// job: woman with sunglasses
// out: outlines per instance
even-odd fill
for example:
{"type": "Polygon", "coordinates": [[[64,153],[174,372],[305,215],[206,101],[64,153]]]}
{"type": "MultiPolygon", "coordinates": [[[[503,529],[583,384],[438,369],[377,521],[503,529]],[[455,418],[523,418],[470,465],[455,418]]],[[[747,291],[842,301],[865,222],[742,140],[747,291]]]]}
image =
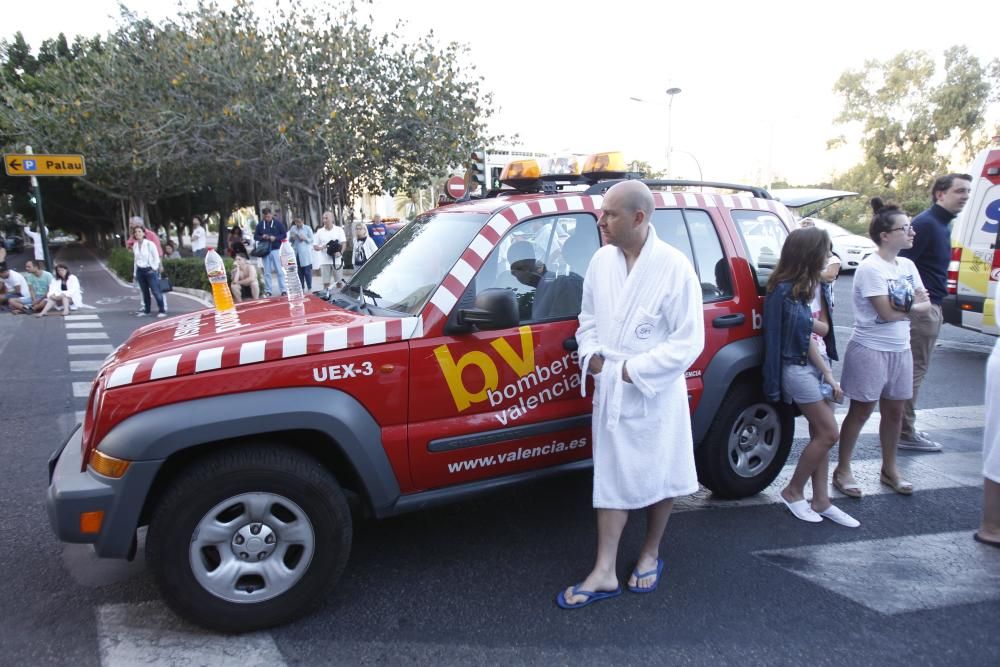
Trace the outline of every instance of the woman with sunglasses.
{"type": "Polygon", "coordinates": [[[880,414],[879,432],[882,454],[880,480],[899,494],[910,495],[914,486],[902,478],[897,467],[897,447],[905,402],[912,396],[912,358],[910,348],[910,316],[930,309],[930,301],[913,261],[897,255],[900,250],[912,247],[914,238],[909,218],[895,205],[885,204],[878,198],[872,198],[873,214],[868,233],[879,249],[862,261],[855,274],[853,283],[854,331],[846,349],[841,383],[844,394],[850,399],[850,407],[840,429],[839,461],[833,473],[833,486],[848,496],[858,498],[863,494],[851,471],[851,457],[860,432],[878,403],[880,414]]]}

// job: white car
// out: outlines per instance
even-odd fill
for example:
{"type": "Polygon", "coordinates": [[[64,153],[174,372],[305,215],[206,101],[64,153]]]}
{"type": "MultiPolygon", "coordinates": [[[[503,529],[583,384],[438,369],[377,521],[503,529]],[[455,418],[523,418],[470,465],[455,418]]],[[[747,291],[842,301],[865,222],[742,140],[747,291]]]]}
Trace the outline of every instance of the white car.
{"type": "Polygon", "coordinates": [[[819,219],[813,218],[815,226],[826,231],[831,238],[834,254],[841,260],[841,271],[853,271],[865,257],[877,250],[877,246],[870,238],[856,234],[836,224],[819,219]]]}
{"type": "Polygon", "coordinates": [[[854,271],[862,260],[878,248],[870,238],[852,232],[838,225],[814,217],[816,212],[846,197],[857,196],[854,192],[832,190],[791,188],[771,190],[770,194],[791,209],[797,220],[809,217],[815,221],[816,226],[827,231],[831,238],[834,254],[841,260],[841,271],[854,271]]]}

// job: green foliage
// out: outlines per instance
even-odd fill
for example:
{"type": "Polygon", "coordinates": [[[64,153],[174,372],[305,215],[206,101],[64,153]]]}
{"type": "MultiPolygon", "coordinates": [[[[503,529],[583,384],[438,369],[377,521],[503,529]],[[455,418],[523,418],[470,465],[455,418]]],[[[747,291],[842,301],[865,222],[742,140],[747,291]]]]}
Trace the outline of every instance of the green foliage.
{"type": "Polygon", "coordinates": [[[32,144],[38,152],[81,152],[87,157],[88,175],[81,181],[108,197],[129,202],[131,210],[144,215],[147,203],[190,194],[208,186],[254,205],[259,198],[290,199],[295,192],[316,200],[323,207],[345,207],[360,193],[417,188],[462,161],[472,146],[485,144],[484,121],[490,114],[490,98],[464,62],[465,49],[457,44],[438,45],[429,35],[411,44],[398,35],[377,35],[353,3],[318,9],[295,0],[278,3],[273,15],[259,16],[251,0],[239,0],[226,11],[209,0],[200,0],[177,16],[158,23],[138,17],[123,7],[120,27],[102,40],[76,41],[71,48],[63,37],[46,41],[35,59],[20,35],[0,46],[0,141],[6,144],[32,144]]]}
{"type": "MultiPolygon", "coordinates": [[[[1000,94],[1000,58],[984,65],[963,46],[954,46],[944,52],[944,76],[938,76],[936,63],[928,53],[921,51],[905,51],[884,62],[869,60],[860,70],[844,72],[833,88],[843,99],[843,108],[836,122],[860,128],[864,160],[834,180],[832,187],[859,192],[862,196],[840,205],[828,218],[846,226],[864,225],[869,214],[868,201],[873,195],[897,201],[912,215],[930,205],[930,187],[937,175],[948,172],[952,156],[956,154],[968,162],[986,143],[991,134],[985,124],[988,104],[1000,94]]],[[[842,136],[830,142],[831,147],[843,144],[847,140],[842,136]]]]}
{"type": "Polygon", "coordinates": [[[133,278],[134,264],[133,255],[128,249],[119,247],[112,249],[108,258],[107,265],[118,277],[127,282],[132,282],[133,278]]]}
{"type": "MultiPolygon", "coordinates": [[[[211,288],[205,268],[205,261],[201,258],[185,258],[163,260],[164,271],[175,287],[185,287],[210,292],[211,288]]],[[[227,276],[232,276],[233,260],[228,257],[222,257],[226,268],[227,276]]]]}

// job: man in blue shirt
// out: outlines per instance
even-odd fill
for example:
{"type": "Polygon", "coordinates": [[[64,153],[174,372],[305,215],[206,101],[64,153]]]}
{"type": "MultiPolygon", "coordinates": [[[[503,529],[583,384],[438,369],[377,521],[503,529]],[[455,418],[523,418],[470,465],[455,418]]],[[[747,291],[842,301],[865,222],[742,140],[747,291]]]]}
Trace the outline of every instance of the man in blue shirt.
{"type": "Polygon", "coordinates": [[[926,434],[915,429],[915,405],[919,388],[927,372],[931,355],[943,321],[941,303],[947,292],[947,272],[951,257],[951,222],[963,208],[970,197],[972,176],[952,173],[937,178],[932,187],[932,206],[912,219],[915,236],[912,248],[901,250],[898,255],[912,259],[933,304],[930,310],[911,317],[911,349],[913,360],[913,396],[905,405],[899,448],[920,451],[941,451],[942,445],[930,439],[926,434]]]}

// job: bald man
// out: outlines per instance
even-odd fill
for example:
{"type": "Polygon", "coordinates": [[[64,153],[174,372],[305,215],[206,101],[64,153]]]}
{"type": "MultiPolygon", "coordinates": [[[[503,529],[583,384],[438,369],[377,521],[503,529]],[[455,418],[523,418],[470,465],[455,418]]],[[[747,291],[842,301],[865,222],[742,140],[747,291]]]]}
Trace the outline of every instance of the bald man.
{"type": "Polygon", "coordinates": [[[594,377],[593,420],[593,505],[597,513],[598,545],[595,565],[585,580],[558,593],[557,602],[563,609],[575,609],[622,594],[615,567],[619,542],[631,510],[648,509],[646,536],[627,585],[630,591],[644,594],[656,590],[665,567],[658,551],[675,497],[695,492],[697,485],[685,372],[704,349],[704,331],[701,286],[692,266],[682,253],[659,240],[650,222],[655,202],[648,188],[640,181],[625,181],[611,187],[604,198],[598,225],[604,246],[594,255],[585,277],[577,338],[581,367],[594,377]]]}

